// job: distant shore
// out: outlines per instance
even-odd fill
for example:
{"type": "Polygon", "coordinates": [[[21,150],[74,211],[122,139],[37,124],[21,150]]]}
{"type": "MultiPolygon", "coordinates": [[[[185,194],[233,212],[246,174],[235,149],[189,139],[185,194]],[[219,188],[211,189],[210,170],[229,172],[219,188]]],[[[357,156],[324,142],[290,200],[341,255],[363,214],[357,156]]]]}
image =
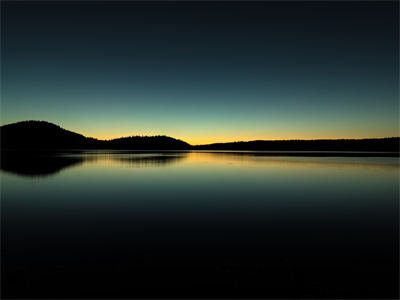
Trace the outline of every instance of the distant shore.
{"type": "Polygon", "coordinates": [[[2,151],[6,150],[25,151],[53,151],[78,149],[119,150],[152,150],[222,151],[263,151],[263,155],[330,156],[378,156],[399,156],[400,150],[400,137],[357,139],[327,139],[305,140],[276,140],[272,141],[262,140],[243,142],[219,143],[204,145],[193,145],[181,140],[166,136],[136,136],[124,137],[111,140],[102,140],[86,137],[80,134],[64,129],[57,125],[43,121],[25,121],[1,126],[0,125],[1,147],[2,151]]]}

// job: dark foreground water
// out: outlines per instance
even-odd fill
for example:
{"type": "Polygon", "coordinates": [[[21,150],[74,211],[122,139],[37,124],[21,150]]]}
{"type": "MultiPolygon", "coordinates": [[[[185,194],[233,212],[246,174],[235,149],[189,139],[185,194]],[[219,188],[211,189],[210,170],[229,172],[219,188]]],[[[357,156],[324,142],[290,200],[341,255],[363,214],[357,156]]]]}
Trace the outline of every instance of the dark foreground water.
{"type": "Polygon", "coordinates": [[[19,156],[3,161],[1,179],[2,297],[41,298],[196,297],[327,298],[398,298],[399,202],[399,158],[389,157],[308,157],[265,155],[257,153],[172,153],[84,152],[64,155],[33,157],[19,156]]]}

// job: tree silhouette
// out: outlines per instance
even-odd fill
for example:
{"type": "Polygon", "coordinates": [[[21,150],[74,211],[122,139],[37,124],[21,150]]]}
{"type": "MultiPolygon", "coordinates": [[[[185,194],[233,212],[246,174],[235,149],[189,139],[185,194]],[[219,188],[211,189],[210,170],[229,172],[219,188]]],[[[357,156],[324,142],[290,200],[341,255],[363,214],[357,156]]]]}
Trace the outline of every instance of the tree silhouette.
{"type": "Polygon", "coordinates": [[[2,150],[13,150],[18,149],[22,150],[43,149],[47,150],[68,149],[115,149],[138,150],[251,150],[274,151],[339,151],[376,152],[394,152],[399,153],[400,137],[376,139],[355,139],[295,140],[265,141],[261,140],[245,142],[221,143],[193,146],[181,140],[166,136],[137,136],[123,137],[107,141],[89,138],[77,133],[66,130],[54,124],[43,121],[25,121],[6,125],[0,127],[1,143],[2,150]]]}

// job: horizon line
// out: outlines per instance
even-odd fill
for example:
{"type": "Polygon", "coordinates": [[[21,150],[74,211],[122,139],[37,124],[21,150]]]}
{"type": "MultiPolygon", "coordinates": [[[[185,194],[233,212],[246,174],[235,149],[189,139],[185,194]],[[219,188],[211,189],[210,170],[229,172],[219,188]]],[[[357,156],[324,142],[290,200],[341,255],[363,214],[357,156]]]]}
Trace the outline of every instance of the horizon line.
{"type": "Polygon", "coordinates": [[[187,142],[185,138],[177,137],[166,134],[155,134],[151,135],[141,134],[124,135],[111,137],[96,137],[92,135],[71,130],[64,127],[55,123],[43,120],[30,120],[26,120],[13,122],[5,124],[2,122],[0,122],[0,126],[10,125],[25,122],[42,122],[52,124],[61,128],[65,130],[73,132],[81,135],[87,138],[92,138],[101,141],[109,141],[122,138],[137,137],[146,137],[165,136],[180,140],[187,143],[192,146],[210,145],[214,144],[237,143],[244,143],[258,141],[269,141],[273,142],[286,141],[307,141],[330,140],[353,140],[376,139],[381,139],[400,138],[400,135],[396,136],[378,136],[338,137],[326,137],[304,138],[299,137],[283,138],[260,138],[236,140],[210,142],[200,143],[193,143],[187,142]]]}

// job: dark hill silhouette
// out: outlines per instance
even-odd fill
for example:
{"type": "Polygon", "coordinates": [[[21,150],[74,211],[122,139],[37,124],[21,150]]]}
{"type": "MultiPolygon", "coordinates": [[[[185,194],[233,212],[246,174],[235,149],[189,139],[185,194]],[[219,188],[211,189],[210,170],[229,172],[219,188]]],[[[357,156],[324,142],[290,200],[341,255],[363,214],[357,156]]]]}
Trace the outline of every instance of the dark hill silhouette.
{"type": "Polygon", "coordinates": [[[159,136],[147,137],[135,136],[105,141],[99,140],[92,138],[88,138],[80,134],[69,131],[49,122],[41,121],[25,121],[6,125],[0,127],[1,143],[1,148],[10,150],[15,149],[47,149],[51,150],[64,149],[128,149],[133,150],[137,149],[158,150],[176,150],[189,149],[191,146],[187,143],[180,140],[165,136],[159,136]]]}
{"type": "Polygon", "coordinates": [[[219,143],[195,146],[192,148],[199,150],[248,150],[271,151],[342,151],[373,152],[399,152],[400,138],[396,137],[391,138],[369,139],[330,139],[322,140],[324,139],[316,140],[289,140],[267,141],[260,140],[245,142],[219,143]]]}
{"type": "Polygon", "coordinates": [[[25,121],[6,125],[0,127],[1,141],[1,145],[2,149],[41,149],[64,148],[77,148],[83,145],[87,142],[87,138],[82,135],[64,129],[54,124],[43,121],[25,121]]]}
{"type": "Polygon", "coordinates": [[[166,136],[138,136],[124,137],[105,141],[86,137],[80,134],[69,131],[49,122],[41,121],[25,121],[21,122],[0,126],[1,144],[1,149],[6,150],[33,150],[82,149],[113,149],[136,150],[246,150],[273,151],[345,151],[368,152],[390,152],[399,153],[400,137],[373,139],[346,139],[324,140],[295,140],[265,141],[261,140],[245,142],[219,143],[214,144],[193,146],[181,140],[166,136]]]}
{"type": "Polygon", "coordinates": [[[125,137],[111,140],[106,142],[108,147],[115,149],[140,149],[142,150],[149,149],[149,150],[156,149],[174,150],[181,149],[190,149],[191,145],[185,142],[171,137],[165,136],[133,136],[129,137],[125,137]]]}

